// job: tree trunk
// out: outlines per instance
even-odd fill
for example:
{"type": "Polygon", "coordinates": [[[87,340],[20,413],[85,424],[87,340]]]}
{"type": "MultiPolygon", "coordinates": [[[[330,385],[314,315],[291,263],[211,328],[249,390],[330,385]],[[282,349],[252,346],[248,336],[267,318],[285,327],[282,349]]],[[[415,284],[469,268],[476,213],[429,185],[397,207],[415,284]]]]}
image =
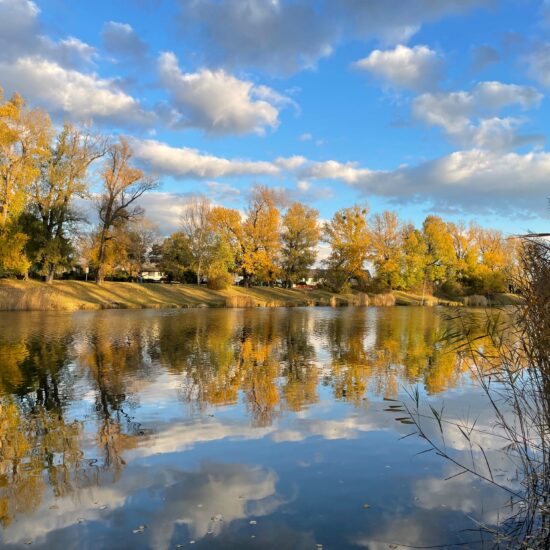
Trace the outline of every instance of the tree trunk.
{"type": "Polygon", "coordinates": [[[46,279],[46,283],[51,284],[54,279],[55,271],[55,267],[51,264],[50,263],[48,274],[47,272],[46,279]]]}
{"type": "Polygon", "coordinates": [[[99,247],[98,266],[95,281],[97,285],[101,285],[104,281],[104,264],[105,260],[106,238],[106,232],[104,227],[101,234],[99,247]]]}

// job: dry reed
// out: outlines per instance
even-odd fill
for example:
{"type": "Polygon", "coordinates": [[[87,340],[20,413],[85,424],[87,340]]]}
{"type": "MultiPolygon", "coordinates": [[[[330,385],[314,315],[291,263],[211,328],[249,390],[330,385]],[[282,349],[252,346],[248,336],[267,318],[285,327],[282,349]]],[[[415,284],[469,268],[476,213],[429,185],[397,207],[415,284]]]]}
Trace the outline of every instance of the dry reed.
{"type": "Polygon", "coordinates": [[[384,294],[377,294],[373,295],[370,299],[370,305],[377,307],[390,307],[396,305],[396,299],[394,295],[390,293],[384,294]]]}

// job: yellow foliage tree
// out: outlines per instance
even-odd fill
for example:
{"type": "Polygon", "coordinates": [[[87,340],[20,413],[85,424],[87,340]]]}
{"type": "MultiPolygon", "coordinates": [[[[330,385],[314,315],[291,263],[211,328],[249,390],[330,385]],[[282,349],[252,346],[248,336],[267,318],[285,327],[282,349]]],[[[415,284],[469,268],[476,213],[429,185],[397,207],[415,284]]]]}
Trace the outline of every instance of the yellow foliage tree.
{"type": "Polygon", "coordinates": [[[370,232],[367,220],[368,206],[355,205],[350,208],[345,208],[336,212],[332,220],[324,224],[324,240],[331,246],[331,252],[326,262],[329,272],[329,276],[332,284],[336,290],[341,290],[351,277],[361,282],[366,281],[365,265],[369,254],[370,232]]]}

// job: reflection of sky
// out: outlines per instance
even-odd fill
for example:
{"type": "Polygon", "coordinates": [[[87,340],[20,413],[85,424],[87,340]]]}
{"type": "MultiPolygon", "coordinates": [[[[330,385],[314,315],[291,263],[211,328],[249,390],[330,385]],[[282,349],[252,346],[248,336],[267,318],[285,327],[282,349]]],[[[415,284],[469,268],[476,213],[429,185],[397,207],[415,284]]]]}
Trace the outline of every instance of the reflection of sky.
{"type": "MultiPolygon", "coordinates": [[[[133,405],[127,409],[132,421],[143,429],[134,447],[123,452],[125,466],[117,480],[104,471],[98,471],[98,483],[58,499],[49,492],[35,513],[20,516],[0,536],[7,549],[32,541],[34,547],[57,548],[171,548],[194,540],[196,547],[312,548],[318,543],[327,548],[365,547],[386,548],[389,543],[426,545],[467,539],[460,531],[473,526],[467,515],[493,522],[504,500],[502,494],[465,475],[442,481],[456,472],[434,454],[416,455],[427,447],[416,437],[406,437],[414,428],[395,419],[405,416],[402,411],[391,412],[379,394],[369,389],[359,406],[335,398],[332,386],[317,384],[318,402],[306,405],[298,412],[286,410],[269,425],[252,426],[242,394],[237,404],[197,409],[184,401],[181,390],[186,375],[170,373],[157,361],[153,374],[129,376],[125,383],[133,405]]],[[[481,394],[468,383],[431,399],[435,403],[445,402],[446,417],[452,420],[477,419],[476,441],[485,447],[492,462],[503,472],[509,469],[481,394]]],[[[89,376],[78,376],[79,367],[73,362],[68,367],[77,377],[73,397],[65,412],[67,420],[82,420],[86,428],[81,447],[87,460],[97,455],[95,406],[96,392],[89,376]]],[[[178,313],[126,312],[121,316],[158,335],[158,317],[168,315],[177,323],[178,313]]],[[[330,375],[330,353],[319,331],[309,341],[316,351],[314,363],[322,378],[330,375]]],[[[447,448],[459,458],[469,457],[470,449],[458,432],[449,428],[446,437],[447,448]]],[[[362,340],[368,351],[376,347],[377,310],[367,310],[369,317],[362,340]]],[[[307,326],[315,327],[313,320],[336,317],[344,311],[313,309],[307,326]]],[[[72,329],[89,335],[91,314],[78,314],[72,329]]]]}

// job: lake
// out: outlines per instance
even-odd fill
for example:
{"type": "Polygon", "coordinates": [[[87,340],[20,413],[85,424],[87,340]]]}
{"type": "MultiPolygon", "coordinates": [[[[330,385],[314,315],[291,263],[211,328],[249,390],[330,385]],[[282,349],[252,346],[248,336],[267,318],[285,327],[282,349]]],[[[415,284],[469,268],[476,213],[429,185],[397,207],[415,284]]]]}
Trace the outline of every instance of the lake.
{"type": "MultiPolygon", "coordinates": [[[[401,402],[413,406],[408,391],[417,386],[424,404],[444,405],[446,419],[474,421],[490,459],[497,462],[503,444],[494,433],[485,398],[474,382],[466,360],[442,337],[453,323],[444,308],[388,308],[322,308],[156,310],[61,313],[0,313],[0,545],[4,548],[118,549],[227,548],[297,549],[368,548],[373,550],[411,546],[479,547],[480,539],[476,522],[492,524],[506,516],[507,496],[491,485],[467,475],[455,476],[457,468],[428,449],[425,441],[417,435],[401,402]]],[[[450,453],[465,459],[471,451],[460,437],[451,434],[445,442],[450,453]]]]}

